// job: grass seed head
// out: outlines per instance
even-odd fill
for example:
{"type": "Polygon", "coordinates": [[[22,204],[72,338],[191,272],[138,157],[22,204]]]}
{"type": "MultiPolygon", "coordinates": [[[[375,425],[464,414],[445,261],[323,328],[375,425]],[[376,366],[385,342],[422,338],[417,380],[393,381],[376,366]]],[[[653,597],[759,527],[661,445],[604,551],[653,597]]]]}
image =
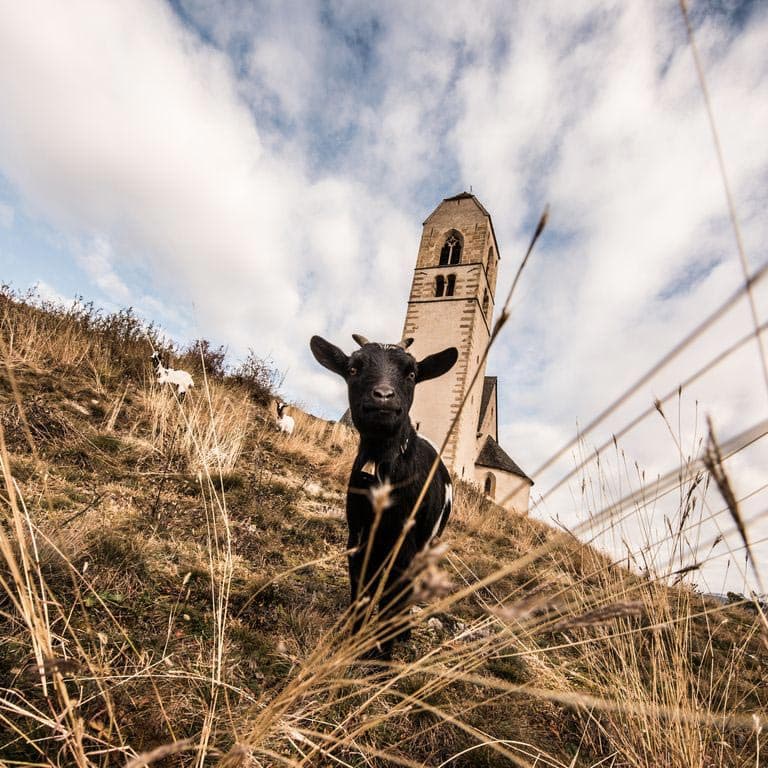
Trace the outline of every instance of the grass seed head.
{"type": "Polygon", "coordinates": [[[392,499],[393,485],[387,480],[371,487],[369,491],[369,496],[375,517],[379,517],[386,509],[392,505],[392,499]]]}
{"type": "Polygon", "coordinates": [[[600,625],[614,619],[643,616],[644,608],[642,601],[627,601],[614,603],[610,605],[601,607],[574,617],[569,617],[558,622],[551,627],[551,631],[562,631],[567,629],[600,625]]]}
{"type": "Polygon", "coordinates": [[[414,582],[412,598],[414,602],[427,602],[444,597],[449,594],[454,590],[454,585],[447,573],[435,564],[430,564],[419,573],[414,582]]]}

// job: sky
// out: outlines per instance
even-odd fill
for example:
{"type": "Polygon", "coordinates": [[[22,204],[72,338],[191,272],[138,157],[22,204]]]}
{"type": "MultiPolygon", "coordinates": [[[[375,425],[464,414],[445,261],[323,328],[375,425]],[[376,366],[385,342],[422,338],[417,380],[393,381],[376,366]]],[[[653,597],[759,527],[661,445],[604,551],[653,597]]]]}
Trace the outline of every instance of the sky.
{"type": "MultiPolygon", "coordinates": [[[[571,529],[633,488],[699,454],[708,416],[723,441],[768,418],[768,392],[754,340],[666,405],[626,436],[583,476],[551,495],[547,491],[584,456],[754,326],[744,300],[564,457],[542,473],[538,468],[740,286],[744,280],[704,102],[677,2],[619,0],[551,2],[400,2],[199,0],[49,3],[0,1],[0,281],[64,302],[81,295],[110,310],[129,305],[182,343],[201,336],[228,347],[233,362],[252,348],[284,372],[284,396],[328,419],[345,410],[344,384],[313,362],[307,340],[316,332],[351,350],[353,332],[388,341],[399,339],[423,220],[443,198],[471,189],[491,214],[502,257],[497,295],[504,296],[545,203],[551,219],[514,297],[511,320],[490,356],[488,372],[500,377],[500,442],[534,478],[535,514],[571,529]]],[[[768,224],[768,6],[762,2],[691,2],[691,14],[750,271],[767,261],[768,224]]],[[[738,497],[751,496],[742,507],[754,543],[768,538],[765,446],[759,441],[726,462],[738,497]]],[[[694,578],[709,592],[755,588],[731,535],[709,552],[700,548],[719,531],[709,522],[691,559],[715,556],[694,578]]],[[[659,501],[598,539],[616,554],[662,538],[673,506],[659,501]]],[[[762,281],[753,288],[759,321],[768,316],[768,291],[762,281]]],[[[704,515],[723,507],[715,491],[708,492],[704,515]]],[[[659,566],[669,554],[661,543],[652,550],[659,566]]],[[[755,543],[760,560],[768,563],[768,543],[755,543]]]]}

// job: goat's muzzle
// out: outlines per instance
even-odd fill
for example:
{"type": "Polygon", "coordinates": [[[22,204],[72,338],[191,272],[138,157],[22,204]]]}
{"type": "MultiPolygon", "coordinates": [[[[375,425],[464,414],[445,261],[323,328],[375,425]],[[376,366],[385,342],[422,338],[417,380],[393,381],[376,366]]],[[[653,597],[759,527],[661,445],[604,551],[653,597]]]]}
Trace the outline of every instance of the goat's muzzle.
{"type": "Polygon", "coordinates": [[[362,414],[366,422],[373,425],[378,424],[390,426],[399,420],[403,412],[402,408],[395,398],[393,397],[388,399],[382,399],[372,398],[362,405],[362,414]]]}

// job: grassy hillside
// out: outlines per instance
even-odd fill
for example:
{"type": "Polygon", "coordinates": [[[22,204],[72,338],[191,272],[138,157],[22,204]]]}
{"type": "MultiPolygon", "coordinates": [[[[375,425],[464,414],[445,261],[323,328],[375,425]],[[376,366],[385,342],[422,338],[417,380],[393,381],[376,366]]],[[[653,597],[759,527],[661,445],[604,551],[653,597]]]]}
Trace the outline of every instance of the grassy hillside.
{"type": "Polygon", "coordinates": [[[348,430],[294,410],[298,428],[290,438],[276,433],[269,395],[275,377],[254,357],[234,375],[226,375],[216,350],[187,354],[182,366],[194,370],[197,387],[183,402],[154,383],[149,358],[153,346],[175,353],[129,312],[104,317],[88,306],[66,311],[5,292],[0,296],[3,372],[0,382],[0,456],[3,474],[0,575],[0,763],[5,765],[388,766],[752,766],[767,765],[768,647],[757,616],[747,605],[720,606],[688,588],[634,575],[573,538],[532,519],[510,516],[463,484],[457,487],[456,510],[441,545],[422,558],[413,640],[387,667],[359,661],[375,630],[354,639],[346,631],[347,590],[343,494],[356,436],[348,430]]]}

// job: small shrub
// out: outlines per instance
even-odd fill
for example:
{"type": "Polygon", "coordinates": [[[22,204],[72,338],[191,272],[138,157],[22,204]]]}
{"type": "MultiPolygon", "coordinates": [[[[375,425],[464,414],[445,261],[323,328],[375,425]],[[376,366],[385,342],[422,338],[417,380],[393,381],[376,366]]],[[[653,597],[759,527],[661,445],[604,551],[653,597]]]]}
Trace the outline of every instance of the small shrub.
{"type": "Polygon", "coordinates": [[[151,349],[157,349],[161,354],[169,352],[168,344],[161,340],[158,329],[151,323],[147,323],[138,317],[134,309],[130,307],[103,316],[100,310],[94,310],[91,304],[87,304],[90,308],[85,325],[91,327],[100,340],[102,349],[106,354],[114,373],[127,375],[136,380],[140,380],[146,369],[151,349]]]}
{"type": "Polygon", "coordinates": [[[248,356],[233,370],[232,379],[247,390],[252,400],[258,404],[266,406],[273,397],[273,393],[280,380],[280,374],[270,360],[259,357],[253,349],[249,349],[248,356]]]}
{"type": "Polygon", "coordinates": [[[206,378],[222,379],[226,373],[226,347],[222,346],[215,347],[208,339],[198,339],[191,342],[179,355],[177,367],[187,370],[201,377],[204,372],[206,378]]]}
{"type": "MultiPolygon", "coordinates": [[[[146,323],[129,307],[107,315],[91,302],[86,302],[77,296],[71,303],[63,304],[43,299],[35,289],[24,292],[16,292],[6,284],[0,287],[0,327],[9,341],[9,358],[12,363],[23,362],[31,366],[72,367],[93,372],[99,390],[105,381],[121,380],[127,377],[140,381],[145,376],[151,348],[166,354],[172,351],[172,346],[162,338],[160,331],[153,323],[146,323]]],[[[40,381],[41,390],[55,391],[49,382],[40,381]]]]}

